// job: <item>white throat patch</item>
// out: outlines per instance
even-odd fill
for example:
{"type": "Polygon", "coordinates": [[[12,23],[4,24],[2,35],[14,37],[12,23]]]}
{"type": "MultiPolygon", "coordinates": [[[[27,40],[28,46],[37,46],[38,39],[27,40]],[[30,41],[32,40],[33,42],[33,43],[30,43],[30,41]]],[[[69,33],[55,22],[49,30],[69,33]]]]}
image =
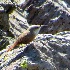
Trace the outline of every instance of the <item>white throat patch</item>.
{"type": "Polygon", "coordinates": [[[40,29],[40,28],[34,31],[35,36],[36,35],[39,33],[40,29]]]}

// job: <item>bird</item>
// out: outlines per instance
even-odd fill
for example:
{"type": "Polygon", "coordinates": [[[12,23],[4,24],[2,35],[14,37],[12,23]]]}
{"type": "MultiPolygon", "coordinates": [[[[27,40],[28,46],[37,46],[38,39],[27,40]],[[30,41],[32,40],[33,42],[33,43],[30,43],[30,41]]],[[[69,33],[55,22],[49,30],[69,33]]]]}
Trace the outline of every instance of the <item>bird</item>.
{"type": "Polygon", "coordinates": [[[28,44],[32,41],[34,40],[34,39],[38,34],[41,28],[41,25],[33,25],[31,26],[26,30],[22,33],[20,35],[16,40],[7,50],[7,52],[12,50],[13,49],[17,46],[21,44],[28,44]]]}

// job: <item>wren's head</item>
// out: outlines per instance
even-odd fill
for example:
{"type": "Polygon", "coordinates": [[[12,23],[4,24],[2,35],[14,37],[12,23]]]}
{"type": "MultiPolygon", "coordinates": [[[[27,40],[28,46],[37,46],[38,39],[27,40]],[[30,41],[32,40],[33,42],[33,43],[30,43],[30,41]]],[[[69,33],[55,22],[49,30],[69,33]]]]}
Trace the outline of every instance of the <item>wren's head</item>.
{"type": "Polygon", "coordinates": [[[30,32],[35,34],[36,36],[39,32],[41,27],[40,25],[33,25],[29,27],[29,30],[30,32]]]}

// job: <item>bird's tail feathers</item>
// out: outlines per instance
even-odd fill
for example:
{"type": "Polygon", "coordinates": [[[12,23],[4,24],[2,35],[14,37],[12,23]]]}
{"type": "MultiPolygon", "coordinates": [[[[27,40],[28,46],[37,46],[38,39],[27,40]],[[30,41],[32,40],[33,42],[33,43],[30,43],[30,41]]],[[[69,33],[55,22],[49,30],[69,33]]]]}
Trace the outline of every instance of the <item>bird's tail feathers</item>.
{"type": "Polygon", "coordinates": [[[10,51],[17,46],[17,42],[16,42],[10,46],[7,50],[7,52],[10,51]]]}

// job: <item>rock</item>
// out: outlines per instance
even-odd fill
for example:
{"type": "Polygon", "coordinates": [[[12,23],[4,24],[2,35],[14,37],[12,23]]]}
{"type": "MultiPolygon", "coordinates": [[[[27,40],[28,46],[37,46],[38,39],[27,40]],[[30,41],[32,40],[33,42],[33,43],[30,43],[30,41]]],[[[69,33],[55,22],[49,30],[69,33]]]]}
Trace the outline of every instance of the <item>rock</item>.
{"type": "Polygon", "coordinates": [[[29,24],[34,24],[38,25],[36,24],[44,25],[48,25],[44,27],[43,26],[40,33],[43,33],[54,34],[58,32],[67,31],[69,31],[70,30],[69,26],[70,28],[70,23],[69,25],[70,21],[70,12],[68,8],[66,3],[65,2],[65,1],[58,0],[60,1],[56,0],[52,1],[52,0],[49,1],[49,0],[42,2],[42,5],[41,2],[38,6],[38,3],[36,3],[37,5],[34,4],[29,6],[27,10],[28,14],[29,13],[27,17],[27,20],[29,24]]]}
{"type": "Polygon", "coordinates": [[[55,34],[57,35],[47,34],[40,34],[36,37],[34,41],[24,47],[19,47],[9,52],[4,53],[2,50],[3,53],[0,55],[0,70],[5,70],[3,69],[9,70],[7,69],[14,70],[12,69],[19,70],[24,70],[22,69],[27,70],[27,69],[30,70],[34,70],[32,69],[37,70],[48,70],[46,69],[51,70],[58,70],[56,69],[61,70],[63,69],[64,70],[68,69],[69,70],[70,66],[70,59],[69,61],[70,57],[70,53],[69,49],[70,51],[69,45],[70,47],[69,41],[70,43],[70,39],[66,38],[69,37],[70,37],[70,32],[69,32],[65,31],[67,32],[62,32],[55,34]]]}
{"type": "MultiPolygon", "coordinates": [[[[16,10],[12,13],[9,16],[9,20],[10,26],[9,24],[10,28],[9,26],[10,29],[5,32],[2,30],[4,29],[0,29],[1,36],[2,40],[1,40],[4,45],[8,39],[8,42],[13,42],[13,39],[7,37],[13,37],[9,35],[8,36],[8,31],[10,31],[12,35],[16,37],[15,38],[28,28],[29,24],[33,24],[48,25],[43,27],[42,26],[40,33],[34,40],[34,41],[29,44],[28,44],[23,47],[21,46],[9,52],[6,52],[6,49],[5,49],[1,51],[0,52],[0,70],[10,70],[8,69],[13,70],[70,70],[70,31],[69,33],[70,27],[69,28],[70,24],[70,16],[68,7],[67,7],[65,3],[65,7],[61,0],[57,1],[59,0],[54,1],[50,0],[51,1],[47,0],[36,0],[34,1],[32,0],[32,5],[28,5],[25,9],[26,9],[24,13],[22,14],[20,11],[16,10]],[[42,33],[49,33],[47,34],[40,34],[42,33]],[[59,32],[61,33],[56,33],[59,32]],[[56,35],[51,35],[54,34],[56,35]]],[[[5,20],[7,23],[6,19],[3,19],[1,20],[5,20]]],[[[6,14],[5,18],[6,18],[7,14],[6,14]]],[[[4,14],[3,15],[4,17],[4,14]]],[[[4,26],[5,28],[5,25],[4,26]]],[[[2,44],[1,45],[2,47],[2,44]]]]}
{"type": "Polygon", "coordinates": [[[9,30],[9,22],[8,24],[9,15],[5,13],[1,13],[0,11],[0,30],[1,28],[4,32],[5,31],[9,30]]]}

